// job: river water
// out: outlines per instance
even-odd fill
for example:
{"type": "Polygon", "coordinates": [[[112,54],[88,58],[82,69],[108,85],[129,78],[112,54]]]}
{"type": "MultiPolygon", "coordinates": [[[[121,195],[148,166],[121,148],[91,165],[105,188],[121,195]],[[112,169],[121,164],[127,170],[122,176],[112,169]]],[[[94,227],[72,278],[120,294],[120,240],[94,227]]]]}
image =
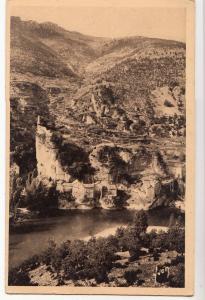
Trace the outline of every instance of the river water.
{"type": "MultiPolygon", "coordinates": [[[[64,211],[55,216],[43,217],[30,220],[26,225],[10,233],[9,240],[9,264],[10,268],[17,266],[27,259],[36,254],[38,254],[47,247],[49,239],[53,239],[58,243],[66,240],[79,239],[83,239],[100,233],[115,227],[128,224],[132,219],[136,211],[123,210],[119,211],[115,210],[106,210],[94,209],[92,210],[83,210],[85,211],[78,210],[64,211]]],[[[148,213],[148,224],[151,226],[168,226],[176,220],[179,214],[179,212],[175,210],[166,208],[166,209],[155,210],[148,213]]]]}

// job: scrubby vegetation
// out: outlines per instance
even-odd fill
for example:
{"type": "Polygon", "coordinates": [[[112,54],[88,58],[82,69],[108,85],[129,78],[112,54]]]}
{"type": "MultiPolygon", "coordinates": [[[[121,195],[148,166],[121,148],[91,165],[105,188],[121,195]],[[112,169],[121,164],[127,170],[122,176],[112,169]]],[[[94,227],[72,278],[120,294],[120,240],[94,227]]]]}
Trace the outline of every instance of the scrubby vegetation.
{"type": "Polygon", "coordinates": [[[30,272],[45,264],[48,271],[56,276],[59,285],[65,285],[72,280],[74,285],[80,285],[83,283],[98,285],[103,283],[108,285],[117,286],[122,284],[126,286],[135,285],[146,285],[146,278],[144,274],[149,265],[153,268],[148,277],[152,276],[155,266],[165,265],[170,267],[170,277],[167,279],[166,286],[184,287],[184,229],[178,222],[166,232],[157,233],[153,231],[146,234],[147,225],[147,217],[145,211],[138,211],[132,223],[126,228],[118,228],[116,234],[103,238],[96,238],[94,237],[87,241],[79,240],[68,241],[64,242],[60,245],[51,240],[47,249],[41,255],[33,257],[21,265],[21,266],[10,271],[9,276],[9,285],[29,285],[36,284],[29,276],[30,272]],[[122,268],[120,256],[127,251],[129,252],[127,264],[122,268]],[[118,269],[122,272],[124,283],[119,283],[117,278],[112,273],[118,269]],[[173,258],[163,262],[162,258],[164,254],[174,252],[179,253],[173,258]],[[142,261],[149,258],[147,262],[142,261]]]}
{"type": "Polygon", "coordinates": [[[12,217],[10,218],[11,224],[15,224],[18,219],[22,221],[24,220],[19,216],[18,209],[21,208],[26,208],[31,211],[43,213],[42,212],[48,211],[48,209],[58,209],[58,193],[55,185],[53,182],[49,182],[44,183],[39,180],[36,173],[36,169],[32,172],[30,172],[27,178],[25,177],[22,178],[16,175],[11,177],[10,188],[10,213],[12,217]]]}
{"type": "MultiPolygon", "coordinates": [[[[144,199],[144,206],[152,201],[157,206],[174,204],[177,198],[183,201],[185,192],[185,174],[180,188],[169,168],[169,163],[185,164],[184,148],[186,131],[185,104],[185,68],[186,54],[185,44],[174,41],[136,37],[117,39],[96,38],[69,31],[49,22],[40,24],[32,21],[23,21],[15,16],[11,20],[11,91],[10,95],[11,121],[11,137],[10,141],[11,161],[19,167],[19,174],[11,175],[10,188],[10,203],[11,221],[23,220],[18,216],[18,208],[27,208],[31,211],[45,212],[58,206],[58,195],[55,184],[48,177],[44,182],[39,180],[34,170],[37,166],[35,140],[37,117],[41,115],[41,125],[45,126],[53,132],[51,140],[57,148],[57,158],[66,172],[70,175],[71,181],[77,179],[82,183],[91,183],[106,179],[100,177],[106,170],[113,184],[121,185],[121,190],[116,188],[116,196],[110,200],[105,191],[104,201],[111,202],[110,208],[124,208],[132,195],[128,188],[140,189],[145,194],[149,187],[143,187],[142,178],[152,166],[154,152],[163,175],[173,179],[171,184],[160,186],[159,199],[144,199]],[[90,155],[100,143],[115,145],[104,147],[90,159],[90,155]],[[177,157],[179,147],[182,155],[177,157]]],[[[92,238],[88,241],[77,240],[64,242],[60,246],[51,240],[47,249],[40,255],[31,258],[20,266],[10,271],[9,285],[36,285],[40,284],[31,273],[41,268],[48,275],[56,280],[54,284],[126,286],[153,286],[159,284],[174,287],[184,287],[184,229],[182,224],[172,224],[167,232],[147,232],[147,218],[145,212],[140,211],[128,227],[118,228],[115,235],[104,238],[92,238]],[[153,273],[157,265],[170,266],[170,276],[166,282],[154,284],[153,273]]],[[[61,192],[61,199],[68,204],[75,202],[71,192],[61,192]]],[[[100,191],[92,200],[96,204],[100,197],[100,191]]],[[[140,197],[136,195],[137,203],[140,197]]]]}
{"type": "Polygon", "coordinates": [[[30,175],[26,182],[25,190],[23,198],[24,204],[24,205],[32,211],[32,210],[37,211],[41,211],[41,212],[50,208],[57,208],[58,206],[58,193],[56,190],[56,186],[51,181],[50,184],[45,185],[41,182],[40,182],[38,178],[31,175],[30,175]]]}

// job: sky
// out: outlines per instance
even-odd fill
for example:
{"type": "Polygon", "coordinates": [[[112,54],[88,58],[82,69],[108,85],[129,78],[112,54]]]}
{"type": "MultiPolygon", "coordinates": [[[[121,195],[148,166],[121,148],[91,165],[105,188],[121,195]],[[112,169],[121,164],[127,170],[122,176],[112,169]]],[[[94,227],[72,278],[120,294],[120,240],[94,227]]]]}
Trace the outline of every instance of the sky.
{"type": "Polygon", "coordinates": [[[162,7],[158,8],[154,7],[92,7],[72,7],[32,6],[12,6],[10,15],[18,16],[25,20],[34,20],[38,22],[53,22],[71,31],[75,31],[94,36],[99,36],[115,38],[127,36],[143,36],[169,39],[186,42],[186,10],[183,8],[176,8],[172,7],[168,8],[162,7]]]}

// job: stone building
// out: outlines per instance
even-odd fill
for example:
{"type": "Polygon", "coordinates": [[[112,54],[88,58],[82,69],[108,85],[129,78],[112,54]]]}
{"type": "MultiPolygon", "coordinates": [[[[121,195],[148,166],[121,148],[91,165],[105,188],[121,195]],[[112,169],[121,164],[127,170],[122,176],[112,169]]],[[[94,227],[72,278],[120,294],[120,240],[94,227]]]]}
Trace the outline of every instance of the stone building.
{"type": "Polygon", "coordinates": [[[72,194],[74,198],[75,198],[77,202],[82,202],[86,199],[92,199],[94,198],[94,194],[95,184],[85,184],[77,180],[75,180],[72,184],[72,194]]]}

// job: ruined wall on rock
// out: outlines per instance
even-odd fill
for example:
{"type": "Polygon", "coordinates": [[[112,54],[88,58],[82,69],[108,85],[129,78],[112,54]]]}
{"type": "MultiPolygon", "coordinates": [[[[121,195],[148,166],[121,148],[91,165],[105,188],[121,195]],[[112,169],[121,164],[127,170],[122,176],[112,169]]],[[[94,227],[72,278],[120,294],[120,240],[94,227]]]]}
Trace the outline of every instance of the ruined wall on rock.
{"type": "Polygon", "coordinates": [[[65,172],[62,167],[57,157],[58,157],[58,150],[57,148],[52,141],[52,131],[51,131],[44,126],[42,126],[38,120],[36,135],[36,154],[37,164],[38,176],[42,178],[45,178],[50,179],[56,182],[61,181],[69,181],[70,177],[70,175],[65,172]]]}

